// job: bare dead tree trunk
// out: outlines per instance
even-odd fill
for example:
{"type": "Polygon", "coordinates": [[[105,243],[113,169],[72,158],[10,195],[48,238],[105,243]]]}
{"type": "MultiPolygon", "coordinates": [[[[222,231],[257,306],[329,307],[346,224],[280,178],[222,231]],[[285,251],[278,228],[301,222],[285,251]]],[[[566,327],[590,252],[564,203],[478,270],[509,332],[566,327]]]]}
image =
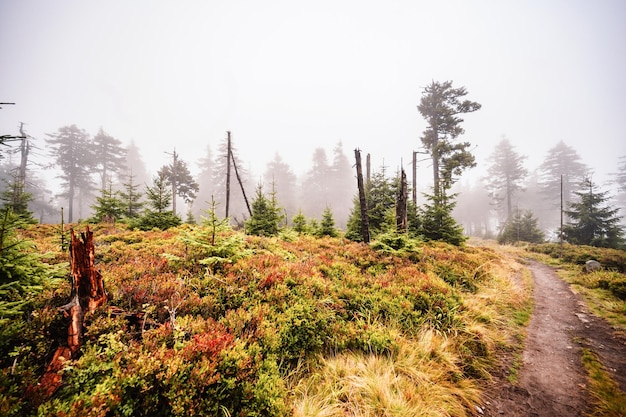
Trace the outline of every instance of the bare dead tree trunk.
{"type": "Polygon", "coordinates": [[[415,207],[417,207],[417,152],[413,150],[412,161],[412,200],[415,207]]]}
{"type": "MultiPolygon", "coordinates": [[[[369,221],[366,198],[365,195],[365,191],[363,182],[363,178],[360,149],[355,149],[355,153],[357,176],[357,182],[359,194],[359,198],[361,214],[361,230],[363,241],[368,244],[370,240],[369,221]]],[[[369,161],[369,154],[368,159],[369,161]]]]}
{"type": "Polygon", "coordinates": [[[370,183],[371,179],[371,155],[368,153],[366,156],[366,179],[368,184],[370,183]]]}
{"type": "Polygon", "coordinates": [[[408,188],[406,174],[404,168],[401,171],[401,180],[400,187],[396,201],[396,216],[397,232],[403,233],[407,231],[407,210],[408,192],[408,188]]]}
{"type": "Polygon", "coordinates": [[[72,283],[72,290],[69,303],[59,308],[66,318],[70,319],[67,341],[67,346],[62,346],[58,348],[42,379],[41,384],[44,395],[48,396],[55,392],[61,384],[61,375],[57,372],[63,368],[63,362],[72,358],[81,346],[82,340],[84,316],[106,303],[107,297],[101,274],[95,267],[95,253],[93,241],[93,234],[87,226],[86,232],[80,234],[80,240],[71,229],[70,254],[70,264],[72,283]]]}
{"type": "Polygon", "coordinates": [[[229,214],[230,194],[230,174],[231,152],[232,154],[231,147],[231,132],[227,130],[227,156],[226,191],[225,217],[228,218],[229,214]]]}
{"type": "Polygon", "coordinates": [[[15,207],[16,206],[21,203],[25,191],[26,179],[26,172],[28,161],[28,157],[30,149],[30,144],[26,135],[23,129],[24,122],[22,122],[19,129],[21,138],[20,154],[21,156],[17,185],[17,189],[14,196],[15,207]]]}
{"type": "Polygon", "coordinates": [[[178,164],[177,162],[178,156],[174,148],[174,150],[172,154],[173,160],[171,174],[171,180],[172,202],[172,210],[175,215],[176,213],[176,206],[177,192],[178,164]]]}
{"type": "Polygon", "coordinates": [[[252,216],[252,212],[244,189],[242,181],[239,175],[234,156],[231,151],[231,157],[236,176],[237,179],[241,189],[244,199],[246,205],[248,210],[249,216],[252,216]]]}

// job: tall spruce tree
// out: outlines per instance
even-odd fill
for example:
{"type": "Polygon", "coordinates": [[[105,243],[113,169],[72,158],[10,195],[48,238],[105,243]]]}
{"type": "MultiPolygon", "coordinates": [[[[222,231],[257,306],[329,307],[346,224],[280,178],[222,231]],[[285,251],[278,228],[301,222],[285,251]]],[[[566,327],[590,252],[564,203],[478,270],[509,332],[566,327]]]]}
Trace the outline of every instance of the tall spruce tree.
{"type": "Polygon", "coordinates": [[[353,165],[345,154],[343,148],[342,142],[340,140],[333,149],[332,153],[333,157],[332,163],[330,167],[330,182],[332,185],[329,190],[329,199],[332,211],[337,224],[340,228],[345,229],[346,225],[352,206],[352,194],[350,191],[354,189],[355,177],[353,170],[353,165]]]}
{"type": "MultiPolygon", "coordinates": [[[[555,209],[559,208],[561,199],[560,198],[562,192],[564,208],[571,202],[575,192],[580,190],[580,185],[588,174],[589,170],[586,165],[581,162],[581,159],[575,149],[560,141],[557,145],[550,149],[546,157],[539,168],[539,180],[542,194],[551,207],[555,209]]],[[[552,210],[553,215],[548,221],[553,227],[557,225],[560,214],[558,210],[552,210]]]]}
{"type": "Polygon", "coordinates": [[[566,241],[575,244],[601,247],[618,248],[624,246],[624,229],[620,224],[619,208],[612,208],[607,205],[609,199],[608,192],[596,192],[596,185],[587,177],[582,183],[579,191],[574,191],[577,200],[568,204],[570,209],[565,212],[571,220],[563,228],[563,235],[566,241]]]}
{"type": "Polygon", "coordinates": [[[126,159],[126,175],[132,174],[134,183],[141,184],[146,186],[152,182],[152,177],[146,168],[146,166],[141,156],[140,151],[132,139],[130,143],[125,149],[126,159]]]}
{"type": "Polygon", "coordinates": [[[503,138],[496,146],[489,159],[491,163],[488,169],[489,176],[485,177],[486,187],[496,207],[500,210],[504,207],[506,215],[503,220],[507,221],[513,217],[513,209],[514,197],[519,191],[523,190],[523,182],[529,172],[523,167],[523,161],[527,158],[518,154],[508,139],[503,138]]]}
{"type": "Polygon", "coordinates": [[[292,216],[296,214],[297,210],[297,190],[296,185],[297,179],[295,175],[288,164],[284,162],[280,155],[276,152],[274,159],[267,164],[266,170],[263,177],[266,184],[271,184],[281,202],[281,206],[285,209],[287,216],[292,216]]]}
{"type": "MultiPolygon", "coordinates": [[[[616,191],[615,200],[618,207],[626,208],[626,155],[625,155],[618,158],[618,164],[616,172],[612,173],[613,179],[611,182],[616,185],[616,191]]],[[[624,215],[622,218],[622,224],[626,225],[626,218],[624,215]]]]}
{"type": "Polygon", "coordinates": [[[199,172],[196,178],[199,188],[199,190],[194,201],[194,215],[197,217],[201,217],[206,209],[207,204],[211,204],[214,198],[216,191],[213,181],[214,181],[214,156],[210,145],[207,144],[205,154],[195,163],[199,169],[199,172]]]}
{"type": "Polygon", "coordinates": [[[308,217],[319,218],[322,214],[325,208],[331,204],[329,192],[331,184],[331,167],[329,164],[326,152],[323,148],[316,148],[312,157],[312,168],[306,173],[302,183],[302,193],[303,211],[308,217]]]}
{"type": "Polygon", "coordinates": [[[179,158],[179,156],[175,149],[172,154],[172,161],[170,164],[162,166],[159,172],[159,176],[161,176],[167,180],[171,187],[172,205],[172,210],[176,215],[176,200],[177,196],[181,197],[187,203],[191,203],[195,198],[195,196],[199,189],[198,185],[193,178],[185,162],[179,158]]]}
{"type": "Polygon", "coordinates": [[[474,156],[469,150],[471,144],[467,142],[458,142],[459,137],[464,133],[461,115],[479,110],[482,106],[476,102],[463,99],[467,94],[465,87],[453,88],[451,80],[441,83],[433,81],[430,85],[424,88],[418,110],[427,122],[427,127],[421,138],[422,145],[431,158],[433,169],[433,194],[428,197],[430,203],[423,212],[423,219],[424,237],[432,239],[438,239],[457,244],[462,241],[462,229],[456,224],[451,213],[455,205],[454,200],[455,195],[450,195],[449,191],[456,180],[463,171],[476,165],[474,156]],[[443,228],[429,230],[428,227],[443,228]]]}
{"type": "Polygon", "coordinates": [[[45,141],[50,145],[50,152],[56,163],[54,166],[60,168],[60,174],[57,176],[62,180],[62,184],[63,191],[60,195],[68,199],[68,219],[71,223],[74,218],[74,202],[80,191],[86,197],[94,187],[91,176],[95,166],[94,154],[87,133],[75,125],[60,127],[58,132],[46,135],[50,138],[45,141]]]}
{"type": "Polygon", "coordinates": [[[113,180],[113,174],[120,175],[126,167],[126,152],[120,140],[115,138],[104,132],[102,127],[99,131],[93,138],[92,143],[92,148],[94,153],[96,168],[101,180],[101,190],[105,190],[109,182],[113,180]]]}
{"type": "Polygon", "coordinates": [[[479,103],[463,99],[467,94],[465,87],[453,88],[451,80],[441,83],[433,81],[430,85],[424,88],[421,100],[418,109],[428,125],[421,138],[422,145],[431,158],[433,169],[433,176],[434,204],[445,204],[446,191],[450,189],[454,181],[454,177],[461,175],[462,171],[475,165],[475,157],[469,152],[470,143],[456,141],[464,132],[461,115],[479,110],[481,106],[479,103]]]}

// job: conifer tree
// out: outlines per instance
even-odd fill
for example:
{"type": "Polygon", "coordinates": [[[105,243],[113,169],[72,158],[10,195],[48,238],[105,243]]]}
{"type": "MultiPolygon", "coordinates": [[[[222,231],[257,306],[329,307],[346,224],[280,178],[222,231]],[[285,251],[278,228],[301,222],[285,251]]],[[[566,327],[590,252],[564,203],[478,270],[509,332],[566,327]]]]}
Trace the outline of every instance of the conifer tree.
{"type": "Polygon", "coordinates": [[[130,218],[135,218],[139,216],[144,204],[141,200],[144,194],[138,191],[140,184],[135,184],[132,169],[129,174],[128,179],[123,185],[123,190],[119,191],[119,196],[122,202],[125,217],[130,218]]]}
{"type": "Polygon", "coordinates": [[[146,192],[150,209],[146,210],[142,216],[131,224],[141,230],[149,230],[156,228],[163,230],[180,225],[182,222],[181,218],[175,214],[172,210],[167,210],[171,204],[172,194],[169,188],[164,174],[160,174],[154,178],[152,187],[147,187],[146,192]]]}
{"type": "Polygon", "coordinates": [[[199,172],[196,178],[199,188],[198,192],[194,201],[194,215],[201,217],[205,210],[205,205],[214,200],[216,191],[214,184],[214,170],[215,168],[213,159],[214,159],[211,147],[207,145],[205,154],[201,158],[197,160],[196,164],[199,168],[199,172]]]}
{"type": "Polygon", "coordinates": [[[317,236],[321,237],[325,236],[334,237],[338,237],[338,232],[335,226],[335,223],[332,211],[328,206],[324,211],[322,217],[319,227],[316,233],[317,236]]]}
{"type": "Polygon", "coordinates": [[[526,157],[517,154],[513,146],[508,139],[503,138],[496,146],[490,157],[491,164],[488,169],[488,175],[485,179],[487,189],[496,206],[500,209],[504,206],[506,215],[505,220],[510,219],[513,215],[513,199],[516,194],[522,190],[522,184],[528,172],[523,166],[523,162],[526,157]]]}
{"type": "Polygon", "coordinates": [[[11,183],[7,183],[5,190],[1,194],[0,199],[3,203],[3,210],[9,210],[23,221],[27,223],[33,224],[37,222],[33,216],[33,213],[29,210],[28,205],[33,199],[32,194],[24,191],[17,179],[11,183]]]}
{"type": "Polygon", "coordinates": [[[185,162],[180,159],[175,149],[172,154],[172,163],[161,167],[159,171],[159,175],[166,179],[171,186],[172,210],[176,215],[176,197],[179,196],[187,203],[192,202],[195,198],[196,193],[199,191],[199,187],[193,178],[185,162]]]}
{"type": "MultiPolygon", "coordinates": [[[[366,183],[365,191],[368,210],[370,235],[373,239],[377,234],[388,231],[395,228],[395,213],[396,195],[399,183],[398,179],[392,180],[385,177],[385,167],[381,171],[373,173],[369,182],[366,183]]],[[[347,223],[345,237],[354,241],[362,241],[361,230],[361,217],[360,202],[357,196],[353,201],[353,208],[347,223]]]]}
{"type": "Polygon", "coordinates": [[[433,81],[430,85],[424,88],[418,109],[421,115],[425,118],[428,125],[421,138],[422,145],[431,157],[433,168],[433,186],[434,194],[433,203],[446,205],[446,192],[453,185],[455,176],[459,176],[463,170],[475,166],[475,159],[468,149],[472,145],[468,142],[457,142],[458,137],[463,134],[465,130],[460,126],[463,121],[459,115],[476,111],[482,107],[479,103],[463,99],[467,94],[465,87],[453,88],[451,80],[441,83],[433,81]]]}
{"type": "Polygon", "coordinates": [[[190,205],[189,203],[188,208],[186,215],[185,223],[188,224],[197,224],[195,217],[193,213],[191,203],[190,205]]]}
{"type": "Polygon", "coordinates": [[[328,162],[326,151],[322,148],[316,148],[312,158],[312,168],[306,173],[302,183],[302,191],[303,211],[308,217],[319,218],[327,206],[331,203],[330,199],[329,190],[332,183],[330,179],[331,168],[328,162]]]}
{"type": "MultiPolygon", "coordinates": [[[[615,200],[618,207],[626,208],[626,154],[618,158],[618,164],[617,171],[612,174],[613,178],[612,183],[616,185],[616,193],[615,200]]],[[[626,225],[625,221],[626,217],[622,215],[622,224],[626,225]]]]}
{"type": "Polygon", "coordinates": [[[51,134],[46,134],[50,137],[46,141],[50,146],[51,156],[55,158],[56,165],[60,170],[59,178],[62,180],[63,191],[61,195],[68,198],[68,219],[71,223],[74,218],[74,202],[77,196],[80,192],[83,196],[88,196],[93,187],[93,182],[91,175],[95,166],[94,153],[90,146],[89,137],[87,133],[75,125],[60,127],[57,133],[51,134]]]}
{"type": "Polygon", "coordinates": [[[452,211],[455,205],[454,200],[455,195],[449,195],[449,191],[456,180],[463,171],[476,165],[474,156],[469,150],[471,144],[467,142],[459,142],[458,139],[464,132],[461,115],[479,110],[481,106],[479,103],[463,99],[467,94],[465,87],[453,88],[451,81],[441,83],[433,81],[430,85],[424,88],[418,109],[429,125],[423,133],[421,139],[422,144],[432,161],[433,175],[433,192],[432,196],[427,196],[430,202],[423,211],[423,221],[424,237],[428,239],[444,240],[449,243],[458,244],[463,241],[461,228],[452,217],[452,211]]]}
{"type": "Polygon", "coordinates": [[[296,215],[292,217],[292,226],[294,230],[295,231],[300,234],[305,234],[309,232],[306,216],[303,214],[301,210],[296,214],[296,215]]]}
{"type": "Polygon", "coordinates": [[[227,230],[230,230],[230,226],[227,218],[220,219],[217,214],[217,205],[218,205],[213,196],[211,196],[211,201],[209,209],[205,211],[206,216],[202,216],[202,225],[209,227],[211,233],[211,237],[209,241],[210,245],[213,246],[216,244],[216,237],[217,233],[227,230]]]}
{"type": "Polygon", "coordinates": [[[112,180],[113,174],[120,174],[124,169],[126,165],[126,150],[122,147],[122,142],[106,133],[101,127],[97,135],[92,139],[92,143],[96,166],[101,180],[101,188],[103,191],[112,180]]]}
{"type": "Polygon", "coordinates": [[[463,234],[463,229],[452,216],[452,212],[456,203],[453,200],[453,198],[448,198],[443,201],[435,202],[436,197],[429,195],[427,197],[430,203],[425,204],[421,210],[422,232],[421,234],[425,240],[443,241],[457,246],[462,244],[466,239],[463,234]]]}
{"type": "Polygon", "coordinates": [[[345,228],[352,206],[352,193],[348,191],[354,189],[355,177],[353,170],[353,165],[344,153],[341,141],[333,148],[333,159],[330,168],[330,182],[332,186],[329,191],[329,206],[333,210],[333,215],[339,228],[345,228]]]}
{"type": "Polygon", "coordinates": [[[96,204],[92,206],[95,212],[91,220],[95,222],[114,221],[123,217],[125,212],[124,207],[124,203],[118,191],[113,191],[112,187],[112,183],[110,180],[108,188],[101,190],[101,196],[96,198],[96,204]]]}
{"type": "Polygon", "coordinates": [[[46,285],[61,277],[63,273],[60,268],[54,268],[42,262],[40,257],[31,249],[32,243],[18,237],[17,230],[25,225],[24,221],[12,213],[10,209],[0,210],[0,327],[4,326],[10,317],[22,315],[35,295],[41,292],[46,285]]]}
{"type": "Polygon", "coordinates": [[[557,145],[550,149],[546,157],[539,168],[540,177],[539,180],[542,195],[546,201],[552,208],[552,217],[547,219],[547,223],[552,226],[556,226],[559,221],[559,210],[562,192],[564,207],[567,207],[574,197],[574,193],[580,189],[580,185],[584,180],[588,173],[588,169],[581,161],[581,159],[575,149],[560,141],[557,145]]]}
{"type": "Polygon", "coordinates": [[[284,162],[280,155],[276,152],[274,159],[267,164],[266,170],[263,176],[265,183],[270,183],[281,201],[281,204],[289,216],[296,212],[297,204],[296,198],[297,194],[296,183],[297,179],[295,175],[288,164],[284,162]]]}
{"type": "Polygon", "coordinates": [[[395,229],[395,209],[398,180],[394,180],[390,179],[385,176],[385,167],[381,171],[373,174],[371,179],[366,185],[366,193],[370,230],[372,237],[379,233],[388,231],[386,229],[395,229]]]}
{"type": "Polygon", "coordinates": [[[153,178],[153,186],[145,188],[148,200],[148,204],[151,206],[152,210],[158,213],[164,213],[171,203],[172,194],[167,185],[167,180],[165,174],[161,173],[153,178]]]}
{"type": "Polygon", "coordinates": [[[581,190],[573,193],[578,197],[578,201],[568,203],[570,209],[565,212],[571,220],[563,228],[563,235],[566,241],[573,244],[595,246],[600,247],[619,248],[624,245],[624,229],[620,224],[619,208],[612,208],[607,205],[608,197],[608,192],[595,192],[596,186],[588,177],[581,183],[581,190]]]}
{"type": "Polygon", "coordinates": [[[252,235],[267,236],[273,236],[278,234],[280,224],[284,217],[281,209],[278,205],[275,192],[271,193],[269,200],[263,193],[262,185],[258,185],[255,199],[252,204],[252,216],[246,221],[245,225],[247,233],[252,235]]]}
{"type": "Polygon", "coordinates": [[[410,199],[407,203],[407,222],[408,226],[407,230],[410,237],[415,238],[420,238],[422,233],[422,224],[421,219],[418,208],[410,199]]]}
{"type": "Polygon", "coordinates": [[[522,212],[518,210],[516,213],[506,224],[502,232],[498,238],[498,243],[503,244],[512,243],[522,241],[522,242],[539,243],[544,242],[544,235],[538,226],[538,220],[533,215],[531,211],[526,210],[522,212]]]}

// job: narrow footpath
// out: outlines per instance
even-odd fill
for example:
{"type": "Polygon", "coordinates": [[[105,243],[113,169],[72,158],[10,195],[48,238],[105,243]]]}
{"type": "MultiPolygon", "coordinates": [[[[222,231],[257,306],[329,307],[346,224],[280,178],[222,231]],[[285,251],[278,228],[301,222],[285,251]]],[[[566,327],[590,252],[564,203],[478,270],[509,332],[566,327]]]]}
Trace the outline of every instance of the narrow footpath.
{"type": "Polygon", "coordinates": [[[526,416],[538,417],[583,416],[589,411],[590,398],[587,392],[587,378],[581,362],[581,347],[588,347],[596,353],[605,367],[618,382],[622,390],[626,390],[626,341],[616,335],[606,321],[590,314],[579,296],[571,290],[569,284],[559,279],[553,268],[534,261],[530,263],[534,283],[534,309],[527,332],[518,381],[514,386],[503,377],[497,379],[487,391],[482,415],[515,417],[526,416]]]}

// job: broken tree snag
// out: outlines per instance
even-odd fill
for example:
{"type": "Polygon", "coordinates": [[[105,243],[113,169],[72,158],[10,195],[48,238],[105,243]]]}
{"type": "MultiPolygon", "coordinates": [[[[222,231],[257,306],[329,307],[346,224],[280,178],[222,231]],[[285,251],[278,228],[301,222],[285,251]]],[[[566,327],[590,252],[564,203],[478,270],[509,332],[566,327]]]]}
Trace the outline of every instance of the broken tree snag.
{"type": "Polygon", "coordinates": [[[407,232],[407,211],[408,191],[408,187],[406,174],[404,169],[402,167],[401,172],[401,182],[396,201],[396,218],[397,232],[402,233],[407,232]]]}
{"type": "Polygon", "coordinates": [[[367,208],[363,178],[360,149],[355,149],[355,153],[357,176],[357,182],[359,194],[359,198],[361,215],[361,230],[362,236],[364,243],[369,243],[370,241],[369,220],[367,208]]]}
{"type": "Polygon", "coordinates": [[[107,297],[100,272],[95,269],[95,253],[92,233],[87,226],[86,232],[80,234],[80,240],[71,229],[70,256],[70,270],[72,282],[70,301],[59,309],[70,321],[68,329],[67,346],[62,346],[57,349],[51,362],[48,366],[41,382],[42,393],[47,397],[54,393],[61,384],[61,377],[58,372],[63,368],[63,362],[72,358],[81,346],[85,314],[92,312],[106,303],[107,297]]]}
{"type": "Polygon", "coordinates": [[[79,240],[76,236],[73,229],[71,231],[70,254],[70,263],[72,279],[72,295],[77,295],[82,310],[88,312],[92,312],[97,308],[105,304],[107,300],[107,296],[105,291],[101,274],[95,267],[95,253],[93,241],[93,233],[87,227],[85,232],[81,233],[79,240]]]}

